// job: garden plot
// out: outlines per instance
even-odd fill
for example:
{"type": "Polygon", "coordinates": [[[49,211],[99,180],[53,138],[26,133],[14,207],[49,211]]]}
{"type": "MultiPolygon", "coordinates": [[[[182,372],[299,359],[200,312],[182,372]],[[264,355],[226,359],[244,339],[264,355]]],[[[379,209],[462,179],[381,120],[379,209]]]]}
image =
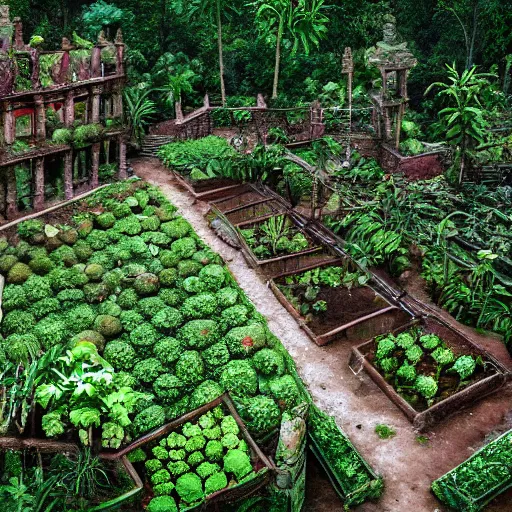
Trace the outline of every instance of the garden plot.
{"type": "Polygon", "coordinates": [[[287,214],[280,214],[256,221],[249,221],[237,227],[242,245],[243,253],[250,265],[254,268],[261,269],[265,274],[270,276],[289,271],[297,271],[319,262],[331,261],[335,258],[330,252],[298,226],[294,218],[287,214]]]}
{"type": "Polygon", "coordinates": [[[353,349],[350,365],[356,372],[362,367],[417,428],[423,430],[435,424],[448,415],[501,388],[507,380],[507,372],[500,363],[472,343],[463,335],[434,317],[426,317],[401,327],[390,334],[377,337],[353,349]]]}
{"type": "Polygon", "coordinates": [[[368,284],[369,276],[359,271],[350,272],[345,261],[339,260],[334,262],[315,265],[298,273],[294,272],[283,273],[271,279],[270,284],[277,298],[299,323],[313,341],[320,346],[341,339],[362,340],[393,329],[407,321],[410,317],[379,294],[368,284]]]}
{"type": "Polygon", "coordinates": [[[206,405],[172,422],[141,438],[113,456],[127,455],[132,460],[150,488],[153,497],[148,506],[148,511],[161,510],[166,504],[171,511],[177,502],[180,510],[212,510],[221,503],[232,502],[254,492],[268,483],[275,468],[250,436],[231,399],[225,394],[206,405]]]}

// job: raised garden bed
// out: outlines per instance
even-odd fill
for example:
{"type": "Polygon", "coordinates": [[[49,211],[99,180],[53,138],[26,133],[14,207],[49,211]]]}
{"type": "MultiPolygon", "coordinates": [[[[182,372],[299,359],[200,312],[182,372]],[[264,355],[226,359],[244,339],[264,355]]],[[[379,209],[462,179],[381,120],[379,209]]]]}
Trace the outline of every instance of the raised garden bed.
{"type": "Polygon", "coordinates": [[[176,171],[171,171],[176,180],[196,199],[209,200],[220,197],[239,186],[239,183],[227,178],[212,178],[197,180],[192,179],[190,175],[182,174],[176,171]]]}
{"type": "Polygon", "coordinates": [[[437,497],[451,508],[460,511],[480,511],[495,498],[512,486],[512,473],[511,469],[512,451],[512,431],[509,431],[476,452],[467,460],[432,483],[432,490],[437,497]]]}
{"type": "Polygon", "coordinates": [[[285,213],[261,218],[256,221],[249,221],[238,224],[237,228],[244,255],[249,264],[254,268],[261,269],[267,276],[273,276],[285,272],[298,271],[314,264],[333,260],[334,256],[297,225],[293,218],[285,213]]]}
{"type": "Polygon", "coordinates": [[[309,425],[310,429],[309,442],[310,448],[326,472],[334,488],[346,507],[356,506],[368,500],[377,500],[383,492],[384,486],[382,478],[378,476],[360,455],[347,437],[332,418],[314,407],[310,410],[309,425]]]}
{"type": "Polygon", "coordinates": [[[504,385],[507,379],[507,372],[498,361],[488,355],[463,335],[433,316],[411,322],[393,331],[391,335],[383,336],[371,340],[353,349],[350,365],[355,370],[362,366],[370,376],[384,392],[404,413],[417,429],[423,430],[435,424],[448,415],[495,391],[504,385]]]}
{"type": "MultiPolygon", "coordinates": [[[[145,467],[146,477],[157,502],[163,500],[158,496],[169,496],[173,504],[179,502],[179,510],[210,510],[222,503],[231,503],[249,496],[268,483],[272,477],[275,467],[271,460],[267,458],[251,437],[228,394],[223,394],[211,402],[144,436],[111,457],[129,456],[139,459],[135,451],[142,451],[146,454],[145,467]],[[190,495],[189,503],[185,498],[190,495]],[[223,470],[219,467],[223,463],[223,470]]],[[[151,510],[151,501],[148,510],[151,510]]]]}
{"type": "Polygon", "coordinates": [[[271,279],[270,286],[279,301],[292,315],[312,340],[320,346],[334,341],[346,339],[353,341],[367,339],[395,328],[408,320],[409,316],[378,293],[367,283],[368,277],[360,272],[350,272],[347,268],[347,263],[340,260],[317,264],[299,272],[285,272],[271,279]]]}
{"type": "MultiPolygon", "coordinates": [[[[0,458],[4,460],[2,474],[12,478],[20,479],[28,486],[25,496],[33,492],[43,493],[43,482],[34,491],[29,487],[38,480],[37,472],[40,468],[46,482],[45,491],[52,497],[45,500],[40,496],[41,505],[46,504],[53,500],[60,500],[62,506],[66,505],[66,511],[78,510],[80,505],[69,500],[87,499],[87,512],[93,512],[107,510],[133,510],[133,498],[143,490],[143,483],[128,457],[122,456],[115,459],[109,459],[99,456],[99,464],[95,466],[89,460],[90,455],[85,451],[80,454],[78,446],[71,443],[52,443],[45,440],[35,439],[26,439],[23,451],[5,451],[2,458],[0,453],[0,458]],[[70,496],[74,492],[70,486],[74,483],[75,474],[80,471],[89,471],[91,467],[97,467],[95,475],[98,486],[93,496],[88,498],[84,496],[70,496]]],[[[17,444],[13,438],[13,445],[17,444]]],[[[80,481],[78,476],[77,485],[80,481]]]]}

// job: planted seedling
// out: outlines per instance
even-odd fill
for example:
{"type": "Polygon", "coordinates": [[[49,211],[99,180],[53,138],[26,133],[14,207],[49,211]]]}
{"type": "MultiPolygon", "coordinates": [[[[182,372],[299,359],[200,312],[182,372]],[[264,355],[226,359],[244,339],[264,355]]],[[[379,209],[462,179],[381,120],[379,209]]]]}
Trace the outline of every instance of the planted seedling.
{"type": "Polygon", "coordinates": [[[377,424],[375,428],[375,432],[381,440],[382,439],[388,439],[393,437],[396,435],[396,431],[391,427],[387,425],[383,424],[377,424]]]}

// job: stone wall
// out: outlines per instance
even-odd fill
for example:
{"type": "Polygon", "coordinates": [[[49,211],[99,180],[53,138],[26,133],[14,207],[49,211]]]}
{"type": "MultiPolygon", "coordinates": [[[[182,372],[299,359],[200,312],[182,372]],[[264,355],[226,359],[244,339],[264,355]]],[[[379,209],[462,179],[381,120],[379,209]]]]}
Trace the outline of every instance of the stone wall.
{"type": "Polygon", "coordinates": [[[413,156],[404,156],[387,144],[383,144],[381,148],[380,163],[384,170],[391,173],[399,172],[404,174],[408,179],[413,180],[430,179],[443,174],[445,167],[444,161],[445,157],[444,151],[431,152],[413,156]]]}
{"type": "Polygon", "coordinates": [[[364,133],[351,133],[350,136],[351,146],[365,158],[374,158],[380,161],[380,152],[381,143],[380,139],[368,134],[364,133]]]}

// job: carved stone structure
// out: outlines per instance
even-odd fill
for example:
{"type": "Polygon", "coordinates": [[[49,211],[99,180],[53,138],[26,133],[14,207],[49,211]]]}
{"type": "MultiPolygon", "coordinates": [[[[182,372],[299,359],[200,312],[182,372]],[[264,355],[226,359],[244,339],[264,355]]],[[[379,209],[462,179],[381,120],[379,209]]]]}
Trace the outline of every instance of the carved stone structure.
{"type": "Polygon", "coordinates": [[[389,142],[393,142],[397,150],[400,142],[400,134],[401,124],[406,106],[409,100],[407,90],[407,79],[409,70],[415,66],[417,61],[408,48],[406,42],[400,43],[397,38],[396,21],[393,16],[387,15],[384,20],[383,35],[383,40],[377,43],[376,47],[372,48],[369,53],[369,64],[378,67],[381,73],[382,81],[381,89],[372,93],[371,98],[374,106],[373,123],[378,136],[389,142]]]}
{"type": "Polygon", "coordinates": [[[32,47],[24,43],[21,19],[15,19],[11,24],[8,6],[0,5],[0,221],[19,217],[31,210],[40,210],[60,199],[67,199],[98,186],[100,165],[118,162],[118,179],[125,179],[127,174],[126,151],[127,136],[123,123],[123,89],[126,84],[124,46],[121,31],[117,33],[115,45],[100,36],[98,44],[93,47],[89,58],[84,58],[82,50],[75,52],[78,47],[66,38],[62,39],[61,50],[56,52],[41,52],[40,41],[32,47]],[[58,144],[51,143],[52,132],[60,128],[69,129],[69,137],[80,124],[102,125],[101,129],[95,128],[96,135],[92,139],[75,143],[60,139],[58,144]],[[108,48],[108,62],[104,62],[103,52],[108,48]],[[62,190],[64,194],[55,193],[62,190]]]}

